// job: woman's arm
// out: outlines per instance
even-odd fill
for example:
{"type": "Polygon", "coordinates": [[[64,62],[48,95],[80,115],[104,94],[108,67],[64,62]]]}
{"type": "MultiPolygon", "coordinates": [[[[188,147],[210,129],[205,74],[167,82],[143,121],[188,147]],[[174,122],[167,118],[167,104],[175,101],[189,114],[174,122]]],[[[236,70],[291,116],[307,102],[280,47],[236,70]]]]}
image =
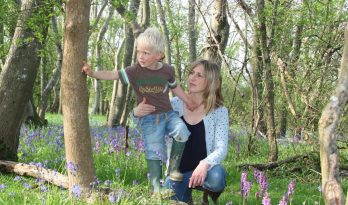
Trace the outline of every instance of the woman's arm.
{"type": "Polygon", "coordinates": [[[214,145],[213,146],[214,150],[203,160],[201,160],[199,164],[193,172],[189,182],[189,187],[202,186],[207,175],[208,170],[217,164],[220,164],[222,160],[226,157],[227,153],[228,145],[228,131],[229,127],[228,112],[225,107],[222,108],[218,108],[218,110],[215,110],[213,114],[214,115],[212,123],[213,123],[212,127],[214,127],[213,136],[208,136],[213,138],[214,145]]]}
{"type": "Polygon", "coordinates": [[[228,136],[229,124],[228,111],[226,107],[221,107],[214,111],[213,122],[213,136],[207,136],[205,137],[213,137],[213,149],[211,152],[204,160],[206,162],[210,165],[210,168],[217,164],[220,164],[225,158],[227,154],[228,148],[228,136]]]}

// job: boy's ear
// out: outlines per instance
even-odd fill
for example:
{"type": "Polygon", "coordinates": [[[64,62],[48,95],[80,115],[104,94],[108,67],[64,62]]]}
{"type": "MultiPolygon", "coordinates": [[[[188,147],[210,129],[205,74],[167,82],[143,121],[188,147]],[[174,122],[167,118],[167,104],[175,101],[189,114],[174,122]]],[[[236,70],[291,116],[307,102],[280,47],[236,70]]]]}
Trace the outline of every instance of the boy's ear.
{"type": "Polygon", "coordinates": [[[158,52],[158,60],[163,60],[164,59],[164,55],[161,51],[159,54],[158,52]]]}

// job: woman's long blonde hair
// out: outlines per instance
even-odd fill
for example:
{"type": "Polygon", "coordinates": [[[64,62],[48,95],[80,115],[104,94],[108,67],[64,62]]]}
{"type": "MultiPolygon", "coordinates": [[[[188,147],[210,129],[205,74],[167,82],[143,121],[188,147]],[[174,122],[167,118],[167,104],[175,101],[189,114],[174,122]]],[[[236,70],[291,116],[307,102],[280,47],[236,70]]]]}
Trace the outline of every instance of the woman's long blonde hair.
{"type": "Polygon", "coordinates": [[[223,98],[221,92],[221,88],[222,80],[220,66],[214,62],[213,61],[205,60],[198,60],[194,62],[193,62],[191,66],[189,71],[191,72],[196,67],[200,65],[202,65],[204,69],[207,82],[207,85],[203,93],[203,102],[206,112],[207,113],[208,113],[217,108],[221,106],[223,106],[223,98]]]}

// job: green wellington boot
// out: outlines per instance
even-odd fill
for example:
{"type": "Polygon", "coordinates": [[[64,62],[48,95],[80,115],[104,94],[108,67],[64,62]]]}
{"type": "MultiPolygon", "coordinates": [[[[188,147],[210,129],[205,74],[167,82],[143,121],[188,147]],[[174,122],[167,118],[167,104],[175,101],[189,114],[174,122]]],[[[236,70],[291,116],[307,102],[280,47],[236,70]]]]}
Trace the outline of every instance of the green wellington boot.
{"type": "Polygon", "coordinates": [[[182,156],[186,142],[179,142],[174,139],[172,145],[170,157],[169,161],[169,165],[168,169],[169,173],[169,178],[174,181],[181,181],[183,180],[183,176],[181,172],[180,173],[179,168],[182,156]]]}
{"type": "Polygon", "coordinates": [[[149,176],[150,183],[152,187],[154,193],[159,193],[160,191],[160,180],[162,175],[162,171],[161,162],[160,160],[147,160],[147,161],[149,176]]]}

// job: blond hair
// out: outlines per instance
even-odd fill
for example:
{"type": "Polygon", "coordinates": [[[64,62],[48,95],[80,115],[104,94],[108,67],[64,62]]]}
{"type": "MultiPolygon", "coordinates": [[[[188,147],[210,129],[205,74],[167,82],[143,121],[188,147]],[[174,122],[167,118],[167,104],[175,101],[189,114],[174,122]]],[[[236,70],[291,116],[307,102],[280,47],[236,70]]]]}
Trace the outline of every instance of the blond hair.
{"type": "Polygon", "coordinates": [[[207,82],[207,86],[203,92],[203,102],[206,112],[208,113],[221,106],[223,106],[223,98],[221,92],[222,77],[221,76],[220,66],[214,62],[207,60],[197,60],[191,64],[191,66],[189,70],[190,72],[196,67],[200,65],[202,65],[204,69],[207,82]]]}
{"type": "Polygon", "coordinates": [[[163,35],[157,28],[153,27],[148,27],[144,32],[140,34],[136,40],[136,45],[141,44],[146,45],[152,48],[156,52],[164,53],[165,46],[165,39],[163,35]]]}

